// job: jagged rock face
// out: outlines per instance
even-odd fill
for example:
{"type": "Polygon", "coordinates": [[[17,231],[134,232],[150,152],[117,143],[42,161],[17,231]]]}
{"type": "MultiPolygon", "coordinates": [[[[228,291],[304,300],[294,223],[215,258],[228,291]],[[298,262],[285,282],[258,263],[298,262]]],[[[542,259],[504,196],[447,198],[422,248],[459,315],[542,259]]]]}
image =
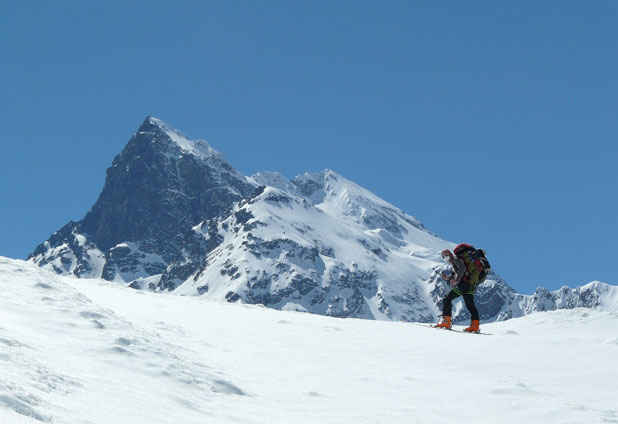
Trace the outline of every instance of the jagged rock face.
{"type": "Polygon", "coordinates": [[[153,118],[147,118],[108,170],[105,185],[96,203],[81,222],[69,224],[36,249],[30,257],[41,266],[50,266],[57,272],[69,272],[78,276],[101,277],[111,280],[120,278],[124,281],[163,273],[169,262],[183,246],[183,240],[192,227],[204,220],[220,215],[237,201],[252,194],[256,187],[231,166],[222,155],[201,140],[190,141],[180,132],[153,118]],[[92,266],[90,256],[98,257],[99,266],[92,266]]]}
{"type": "Polygon", "coordinates": [[[28,259],[33,259],[39,266],[50,269],[60,274],[73,274],[77,276],[93,276],[101,273],[101,268],[100,263],[93,259],[103,256],[96,246],[83,236],[78,234],[79,223],[71,221],[61,229],[53,234],[48,241],[38,246],[28,259]]]}
{"type": "MultiPolygon", "coordinates": [[[[126,240],[141,240],[141,248],[146,251],[157,251],[160,246],[176,239],[178,235],[204,220],[219,215],[237,201],[251,193],[254,188],[221,156],[214,152],[216,164],[206,163],[198,156],[183,152],[181,146],[173,142],[166,131],[154,121],[147,119],[123,151],[114,160],[112,166],[108,168],[106,184],[97,201],[80,225],[80,231],[89,234],[100,249],[107,250],[126,240]]],[[[173,251],[181,247],[173,245],[173,251]]]]}
{"type": "Polygon", "coordinates": [[[573,289],[565,286],[558,290],[551,292],[544,288],[539,288],[530,296],[516,295],[523,311],[523,315],[539,311],[546,311],[560,309],[571,309],[581,307],[602,309],[603,308],[611,310],[615,307],[618,302],[618,294],[615,286],[610,285],[598,282],[593,282],[573,289]]]}

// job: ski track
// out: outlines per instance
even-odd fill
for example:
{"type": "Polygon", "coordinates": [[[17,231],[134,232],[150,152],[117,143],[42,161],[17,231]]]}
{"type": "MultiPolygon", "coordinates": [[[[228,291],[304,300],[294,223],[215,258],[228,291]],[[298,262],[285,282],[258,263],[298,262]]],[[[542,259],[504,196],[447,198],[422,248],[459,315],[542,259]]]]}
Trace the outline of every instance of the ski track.
{"type": "Polygon", "coordinates": [[[332,318],[295,312],[276,311],[254,305],[224,304],[201,298],[164,295],[131,290],[103,280],[83,280],[56,276],[26,262],[0,258],[0,422],[5,423],[296,423],[398,423],[421,422],[499,423],[541,422],[546,423],[618,423],[618,366],[618,314],[579,309],[555,311],[480,327],[493,337],[479,337],[402,323],[332,318]]]}

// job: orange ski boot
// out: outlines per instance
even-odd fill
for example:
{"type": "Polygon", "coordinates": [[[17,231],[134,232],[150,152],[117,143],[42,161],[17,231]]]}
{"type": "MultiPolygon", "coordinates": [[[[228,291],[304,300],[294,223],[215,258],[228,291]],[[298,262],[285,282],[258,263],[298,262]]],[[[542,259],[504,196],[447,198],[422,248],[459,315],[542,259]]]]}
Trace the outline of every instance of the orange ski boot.
{"type": "Polygon", "coordinates": [[[451,316],[444,316],[442,322],[436,325],[437,328],[441,328],[450,329],[451,327],[451,316]]]}
{"type": "Polygon", "coordinates": [[[477,333],[480,332],[479,321],[480,320],[473,320],[470,326],[464,329],[465,332],[473,332],[477,333]]]}

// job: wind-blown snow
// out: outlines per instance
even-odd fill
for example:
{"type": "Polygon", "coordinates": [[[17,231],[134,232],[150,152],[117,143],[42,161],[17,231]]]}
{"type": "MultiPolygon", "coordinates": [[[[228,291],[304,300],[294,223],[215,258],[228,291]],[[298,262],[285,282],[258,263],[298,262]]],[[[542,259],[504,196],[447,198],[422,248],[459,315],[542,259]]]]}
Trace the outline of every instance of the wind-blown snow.
{"type": "Polygon", "coordinates": [[[618,314],[585,309],[540,312],[521,318],[481,326],[483,331],[492,335],[470,335],[431,329],[420,324],[332,318],[295,312],[278,311],[252,305],[219,303],[202,297],[172,296],[128,289],[104,280],[85,280],[58,276],[29,263],[0,257],[0,420],[4,423],[205,423],[393,423],[567,423],[618,422],[618,314]]]}

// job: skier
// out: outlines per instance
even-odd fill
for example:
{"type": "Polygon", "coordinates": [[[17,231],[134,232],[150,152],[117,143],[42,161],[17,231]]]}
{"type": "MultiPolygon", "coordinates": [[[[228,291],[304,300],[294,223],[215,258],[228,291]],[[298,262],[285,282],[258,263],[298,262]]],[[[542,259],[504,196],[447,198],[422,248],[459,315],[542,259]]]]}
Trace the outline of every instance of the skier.
{"type": "Polygon", "coordinates": [[[471,325],[463,330],[467,332],[479,332],[479,315],[474,303],[474,296],[475,288],[470,282],[467,269],[463,260],[458,257],[454,256],[449,249],[442,251],[442,259],[453,266],[451,273],[443,272],[442,276],[452,288],[443,300],[443,321],[436,326],[440,328],[451,328],[452,306],[452,301],[462,295],[466,306],[471,315],[471,325]]]}

